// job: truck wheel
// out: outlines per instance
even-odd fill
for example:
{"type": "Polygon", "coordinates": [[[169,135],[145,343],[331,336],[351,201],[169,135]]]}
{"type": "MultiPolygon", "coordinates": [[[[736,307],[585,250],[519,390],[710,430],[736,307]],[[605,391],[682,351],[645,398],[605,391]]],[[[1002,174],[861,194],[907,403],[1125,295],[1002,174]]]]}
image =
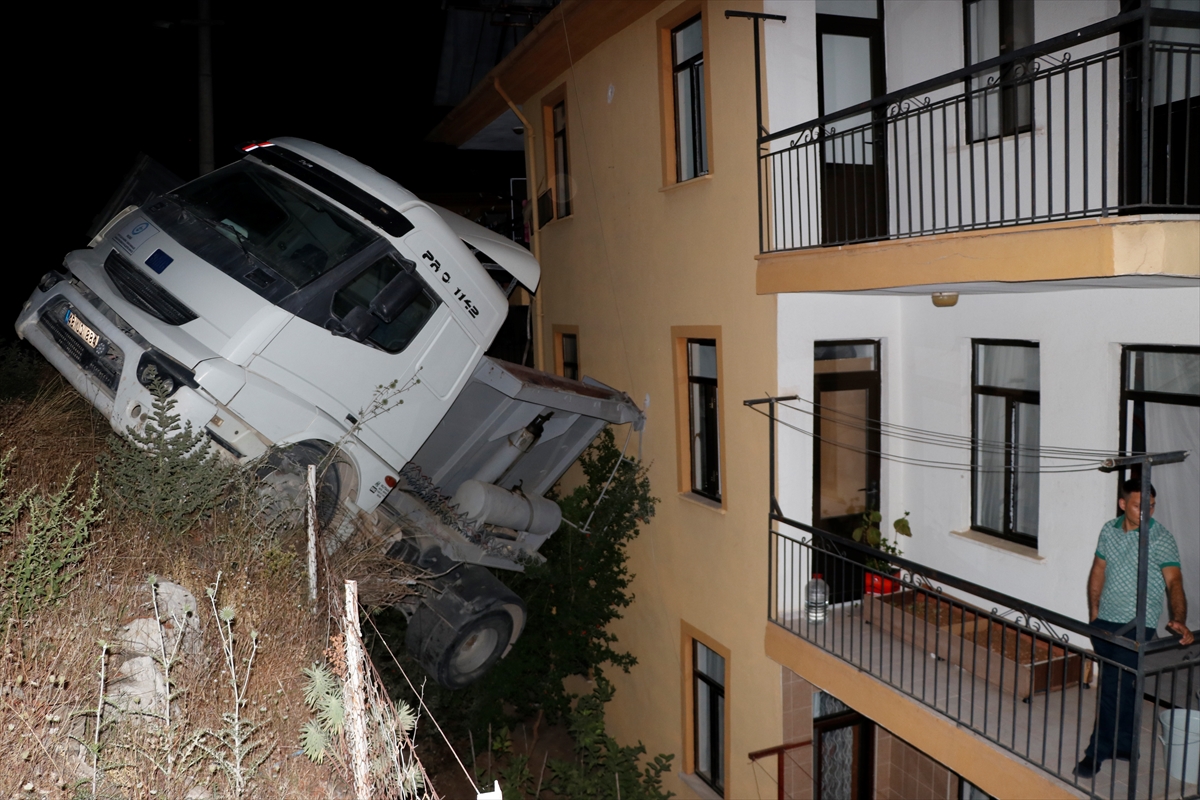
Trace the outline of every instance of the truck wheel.
{"type": "Polygon", "coordinates": [[[425,668],[439,684],[451,689],[463,688],[484,675],[502,656],[509,645],[513,630],[513,617],[503,609],[490,610],[453,627],[433,610],[422,604],[409,621],[410,636],[415,631],[422,640],[417,655],[425,668]]]}
{"type": "Polygon", "coordinates": [[[324,529],[332,522],[343,500],[352,496],[358,487],[354,468],[344,456],[335,455],[331,463],[327,457],[333,446],[318,441],[307,441],[273,449],[266,458],[266,463],[258,472],[264,488],[265,512],[271,516],[285,514],[294,516],[294,524],[304,524],[306,499],[307,467],[312,464],[318,468],[316,515],[318,527],[324,529]]]}

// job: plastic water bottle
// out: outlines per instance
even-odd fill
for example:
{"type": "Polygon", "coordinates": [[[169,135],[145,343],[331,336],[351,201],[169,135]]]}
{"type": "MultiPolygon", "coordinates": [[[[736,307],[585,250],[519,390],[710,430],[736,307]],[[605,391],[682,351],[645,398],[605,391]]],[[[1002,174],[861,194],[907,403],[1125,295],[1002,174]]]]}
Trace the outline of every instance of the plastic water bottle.
{"type": "Polygon", "coordinates": [[[808,621],[816,623],[824,622],[826,617],[828,594],[828,585],[823,579],[821,573],[814,573],[812,579],[806,584],[805,595],[808,621]]]}

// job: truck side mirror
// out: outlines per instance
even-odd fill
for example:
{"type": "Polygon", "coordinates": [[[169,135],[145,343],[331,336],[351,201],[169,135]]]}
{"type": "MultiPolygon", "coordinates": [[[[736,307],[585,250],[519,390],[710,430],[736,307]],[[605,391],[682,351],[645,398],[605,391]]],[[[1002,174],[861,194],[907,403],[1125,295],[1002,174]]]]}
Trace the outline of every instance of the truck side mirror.
{"type": "Polygon", "coordinates": [[[371,300],[370,311],[387,325],[391,323],[422,293],[422,287],[419,279],[407,272],[401,271],[371,300]]]}
{"type": "Polygon", "coordinates": [[[360,306],[354,306],[341,321],[342,335],[359,342],[364,341],[379,326],[379,320],[368,310],[360,306]]]}

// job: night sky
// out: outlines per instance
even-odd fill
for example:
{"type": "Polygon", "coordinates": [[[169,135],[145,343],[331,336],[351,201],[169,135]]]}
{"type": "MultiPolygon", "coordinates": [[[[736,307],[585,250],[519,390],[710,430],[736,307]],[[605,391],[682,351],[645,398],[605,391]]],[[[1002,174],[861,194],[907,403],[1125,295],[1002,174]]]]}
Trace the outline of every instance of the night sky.
{"type": "MultiPolygon", "coordinates": [[[[147,2],[65,5],[43,2],[21,8],[21,19],[9,26],[7,135],[18,191],[7,203],[22,231],[9,261],[12,280],[0,299],[0,340],[13,338],[12,322],[40,275],[61,263],[66,251],[86,245],[86,230],[141,151],[187,180],[197,176],[197,38],[195,26],[180,23],[197,17],[195,2],[147,2]]],[[[236,160],[240,143],[287,135],[311,139],[355,157],[421,195],[455,193],[509,194],[509,177],[523,177],[523,154],[461,151],[423,141],[448,108],[432,106],[446,15],[438,0],[408,0],[402,3],[253,4],[212,1],[213,49],[216,166],[236,160]]]]}

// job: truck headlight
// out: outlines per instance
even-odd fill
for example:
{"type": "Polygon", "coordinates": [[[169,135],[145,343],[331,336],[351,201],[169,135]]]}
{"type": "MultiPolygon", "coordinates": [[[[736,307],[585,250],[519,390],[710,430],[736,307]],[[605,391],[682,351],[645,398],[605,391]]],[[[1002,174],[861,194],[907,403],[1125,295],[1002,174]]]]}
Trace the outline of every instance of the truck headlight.
{"type": "Polygon", "coordinates": [[[198,385],[194,378],[194,372],[160,351],[152,348],[144,353],[139,361],[136,373],[139,383],[147,388],[152,388],[155,380],[159,381],[167,397],[171,396],[182,386],[186,385],[196,389],[198,385]]]}
{"type": "Polygon", "coordinates": [[[43,292],[47,292],[58,283],[65,279],[65,276],[56,270],[52,270],[43,275],[38,284],[38,289],[43,292]]]}

